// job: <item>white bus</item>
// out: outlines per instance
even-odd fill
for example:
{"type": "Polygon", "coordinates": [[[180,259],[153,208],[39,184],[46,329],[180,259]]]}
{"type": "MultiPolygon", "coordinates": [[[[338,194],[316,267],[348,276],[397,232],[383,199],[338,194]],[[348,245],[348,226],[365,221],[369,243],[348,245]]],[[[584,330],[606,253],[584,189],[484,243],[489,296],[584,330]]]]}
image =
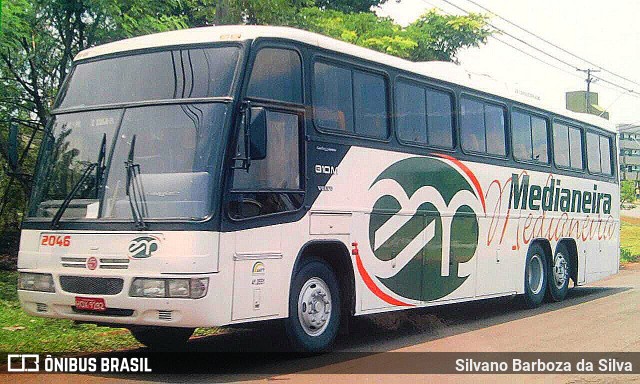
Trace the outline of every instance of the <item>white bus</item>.
{"type": "Polygon", "coordinates": [[[565,298],[570,282],[577,286],[617,273],[619,266],[619,197],[615,130],[606,120],[545,107],[528,93],[511,89],[443,63],[414,63],[304,31],[278,27],[234,26],[201,28],[156,34],[106,44],[80,52],[55,104],[39,158],[33,194],[23,227],[19,258],[19,297],[24,309],[32,315],[127,327],[140,342],[153,347],[186,342],[194,328],[282,319],[295,350],[326,351],[352,316],[520,294],[528,307],[565,298]]]}

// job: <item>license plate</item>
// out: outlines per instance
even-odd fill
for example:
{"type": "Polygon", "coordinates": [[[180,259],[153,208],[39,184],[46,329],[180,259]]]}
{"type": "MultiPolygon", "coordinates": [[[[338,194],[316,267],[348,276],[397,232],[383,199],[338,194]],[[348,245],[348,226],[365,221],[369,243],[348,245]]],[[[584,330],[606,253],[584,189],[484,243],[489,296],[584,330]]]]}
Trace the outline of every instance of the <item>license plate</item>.
{"type": "Polygon", "coordinates": [[[77,310],[83,310],[101,312],[106,310],[105,299],[101,298],[75,297],[75,304],[77,310]]]}

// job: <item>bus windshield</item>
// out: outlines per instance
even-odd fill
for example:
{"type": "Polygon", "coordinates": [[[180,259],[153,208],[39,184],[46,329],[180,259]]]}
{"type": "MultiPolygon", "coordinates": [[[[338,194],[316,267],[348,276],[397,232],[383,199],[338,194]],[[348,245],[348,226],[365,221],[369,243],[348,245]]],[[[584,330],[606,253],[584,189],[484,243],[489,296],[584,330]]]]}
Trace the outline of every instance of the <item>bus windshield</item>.
{"type": "Polygon", "coordinates": [[[133,161],[137,168],[135,184],[141,186],[140,204],[146,219],[201,219],[210,215],[214,178],[224,123],[231,104],[225,99],[203,99],[229,96],[239,54],[237,46],[156,52],[83,63],[76,66],[61,93],[42,145],[28,217],[41,220],[52,220],[66,199],[70,200],[60,219],[101,220],[131,220],[134,216],[129,198],[130,185],[125,164],[134,136],[136,141],[133,161]],[[98,159],[104,143],[106,148],[106,159],[98,159]]]}

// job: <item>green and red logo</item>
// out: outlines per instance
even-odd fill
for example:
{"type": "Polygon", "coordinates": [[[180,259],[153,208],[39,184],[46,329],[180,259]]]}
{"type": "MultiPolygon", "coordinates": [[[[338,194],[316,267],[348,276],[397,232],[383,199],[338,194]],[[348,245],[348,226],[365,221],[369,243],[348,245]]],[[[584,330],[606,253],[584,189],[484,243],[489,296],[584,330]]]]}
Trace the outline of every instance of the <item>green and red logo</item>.
{"type": "Polygon", "coordinates": [[[373,205],[368,227],[369,246],[373,256],[363,260],[356,248],[355,252],[358,269],[367,287],[384,301],[394,305],[413,305],[402,299],[418,301],[432,301],[446,296],[461,286],[473,271],[472,259],[475,255],[479,237],[478,217],[485,211],[484,197],[478,179],[462,162],[445,155],[435,155],[438,157],[414,157],[401,160],[388,167],[374,181],[369,189],[373,205]],[[395,298],[386,292],[390,291],[403,299],[395,298]]]}

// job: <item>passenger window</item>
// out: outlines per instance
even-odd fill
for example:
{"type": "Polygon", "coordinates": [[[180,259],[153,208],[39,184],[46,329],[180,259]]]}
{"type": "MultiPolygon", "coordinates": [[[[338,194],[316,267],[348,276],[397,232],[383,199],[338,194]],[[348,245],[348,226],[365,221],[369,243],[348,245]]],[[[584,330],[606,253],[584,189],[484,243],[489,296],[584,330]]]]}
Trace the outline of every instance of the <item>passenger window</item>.
{"type": "Polygon", "coordinates": [[[485,138],[486,140],[484,122],[484,108],[482,103],[477,101],[466,99],[461,100],[461,124],[462,146],[465,150],[476,152],[485,152],[486,149],[485,138]]]}
{"type": "Polygon", "coordinates": [[[512,112],[513,147],[514,157],[519,160],[527,160],[545,163],[548,163],[548,144],[547,123],[545,119],[525,113],[519,112],[512,112]]]}
{"type": "Polygon", "coordinates": [[[426,106],[426,95],[423,88],[400,82],[396,85],[395,99],[396,107],[396,120],[398,137],[402,140],[408,142],[423,144],[427,144],[427,134],[426,130],[427,124],[427,119],[425,114],[426,106]]]}
{"type": "Polygon", "coordinates": [[[581,129],[573,127],[569,127],[569,134],[570,156],[570,164],[571,168],[583,170],[584,169],[583,162],[583,149],[582,134],[581,129]]]}
{"type": "Polygon", "coordinates": [[[402,141],[449,148],[453,146],[452,96],[448,93],[439,91],[398,81],[396,88],[396,120],[398,136],[402,141]]]}
{"type": "Polygon", "coordinates": [[[353,106],[351,70],[327,64],[317,61],[314,66],[313,105],[314,121],[322,128],[339,131],[354,132],[353,121],[353,106]]]}
{"type": "Polygon", "coordinates": [[[462,99],[461,104],[462,114],[461,123],[462,145],[463,149],[470,151],[502,156],[506,155],[505,136],[505,112],[503,108],[498,106],[469,99],[462,99]]]}
{"type": "Polygon", "coordinates": [[[289,49],[263,48],[258,53],[254,63],[248,88],[247,96],[300,104],[302,101],[302,80],[301,61],[297,52],[289,49]]]}
{"type": "Polygon", "coordinates": [[[449,148],[453,148],[453,129],[452,96],[448,93],[428,89],[427,93],[428,141],[430,145],[449,148]]]}
{"type": "Polygon", "coordinates": [[[355,117],[355,132],[360,135],[368,137],[384,138],[388,138],[388,123],[387,100],[386,84],[383,77],[359,71],[354,71],[353,78],[354,109],[355,117]]]}
{"type": "Polygon", "coordinates": [[[610,138],[604,136],[600,136],[600,146],[601,164],[602,174],[612,175],[611,158],[611,151],[610,138]]]}
{"type": "Polygon", "coordinates": [[[590,172],[597,173],[601,173],[602,169],[601,170],[600,144],[599,135],[587,131],[586,137],[587,145],[587,152],[588,168],[590,172]]]}

